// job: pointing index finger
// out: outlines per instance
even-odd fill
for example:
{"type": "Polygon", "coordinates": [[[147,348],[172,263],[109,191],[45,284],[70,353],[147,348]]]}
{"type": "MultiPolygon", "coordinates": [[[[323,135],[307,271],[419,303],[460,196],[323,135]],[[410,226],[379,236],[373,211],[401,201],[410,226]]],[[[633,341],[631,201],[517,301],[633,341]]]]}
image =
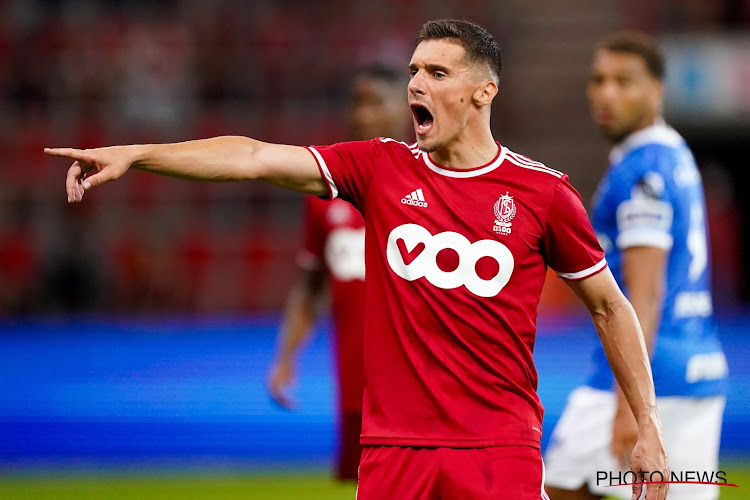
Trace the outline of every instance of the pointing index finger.
{"type": "Polygon", "coordinates": [[[79,159],[84,160],[87,158],[83,151],[78,149],[68,148],[45,148],[44,153],[50,156],[63,157],[74,159],[79,159]]]}

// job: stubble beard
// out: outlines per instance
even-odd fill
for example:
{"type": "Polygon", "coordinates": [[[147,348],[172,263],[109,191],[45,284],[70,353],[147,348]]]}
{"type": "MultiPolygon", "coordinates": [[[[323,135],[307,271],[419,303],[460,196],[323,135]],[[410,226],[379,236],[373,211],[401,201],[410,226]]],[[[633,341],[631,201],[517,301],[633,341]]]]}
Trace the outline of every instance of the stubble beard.
{"type": "Polygon", "coordinates": [[[426,145],[420,144],[418,139],[418,145],[420,150],[426,153],[432,153],[443,147],[445,145],[441,142],[436,142],[430,145],[426,145]]]}

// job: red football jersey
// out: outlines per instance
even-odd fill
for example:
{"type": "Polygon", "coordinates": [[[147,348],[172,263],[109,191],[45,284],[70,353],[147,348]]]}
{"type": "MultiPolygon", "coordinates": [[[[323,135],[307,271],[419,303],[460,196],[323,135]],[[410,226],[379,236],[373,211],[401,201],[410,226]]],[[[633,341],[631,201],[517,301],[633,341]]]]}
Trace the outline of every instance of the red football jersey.
{"type": "Polygon", "coordinates": [[[306,202],[305,236],[303,249],[299,252],[297,260],[300,266],[307,269],[322,269],[327,274],[331,299],[331,307],[334,324],[336,357],[338,374],[340,409],[350,412],[361,412],[364,382],[363,351],[366,300],[365,289],[365,264],[364,255],[365,245],[364,220],[360,212],[349,203],[339,199],[329,202],[310,196],[306,202]]]}
{"type": "Polygon", "coordinates": [[[494,161],[472,170],[454,170],[438,165],[415,147],[386,138],[310,148],[331,191],[331,196],[349,200],[364,213],[366,223],[367,319],[365,330],[365,382],[362,444],[421,446],[478,447],[504,445],[540,446],[543,409],[536,392],[537,376],[533,361],[537,308],[548,265],[566,279],[586,278],[607,266],[579,197],[564,174],[501,147],[494,161]]]}

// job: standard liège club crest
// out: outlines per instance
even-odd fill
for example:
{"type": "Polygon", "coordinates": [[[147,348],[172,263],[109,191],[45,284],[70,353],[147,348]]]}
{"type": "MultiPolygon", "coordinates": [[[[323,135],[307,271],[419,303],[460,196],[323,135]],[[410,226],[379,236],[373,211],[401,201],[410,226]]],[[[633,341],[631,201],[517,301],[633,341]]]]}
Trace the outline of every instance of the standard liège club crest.
{"type": "Polygon", "coordinates": [[[499,234],[506,235],[511,233],[512,220],[516,214],[517,209],[512,197],[506,191],[506,194],[500,197],[495,204],[494,207],[495,220],[493,230],[499,234]]]}

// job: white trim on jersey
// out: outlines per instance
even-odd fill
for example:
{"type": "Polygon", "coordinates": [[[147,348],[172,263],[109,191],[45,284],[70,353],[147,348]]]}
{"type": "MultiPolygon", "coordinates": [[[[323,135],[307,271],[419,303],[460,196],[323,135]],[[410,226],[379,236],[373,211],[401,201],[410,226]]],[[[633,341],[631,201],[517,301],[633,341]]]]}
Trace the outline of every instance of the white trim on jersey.
{"type": "Polygon", "coordinates": [[[384,143],[389,142],[394,142],[406,146],[417,159],[421,153],[417,146],[417,143],[410,144],[387,137],[380,137],[377,139],[384,143]]]}
{"type": "Polygon", "coordinates": [[[590,276],[603,269],[607,264],[606,260],[604,257],[600,262],[588,268],[581,271],[570,273],[566,273],[556,272],[557,276],[564,279],[573,280],[577,280],[585,278],[590,276]]]}
{"type": "Polygon", "coordinates": [[[673,237],[667,232],[650,229],[635,229],[622,232],[617,236],[616,244],[619,249],[626,249],[631,247],[640,246],[655,247],[667,251],[671,249],[673,245],[673,237]]]}
{"type": "Polygon", "coordinates": [[[380,137],[377,139],[384,143],[387,142],[395,142],[403,145],[410,149],[415,149],[416,143],[410,144],[408,144],[402,141],[399,141],[395,139],[388,137],[380,137]]]}
{"type": "Polygon", "coordinates": [[[524,168],[547,173],[561,179],[564,174],[563,173],[554,169],[548,167],[542,163],[531,160],[523,156],[513,152],[509,152],[508,159],[517,166],[524,168]]]}
{"type": "Polygon", "coordinates": [[[637,131],[631,134],[623,141],[611,149],[609,157],[610,163],[615,164],[619,163],[630,152],[647,144],[656,144],[674,147],[678,147],[682,145],[684,141],[680,134],[664,122],[663,118],[659,117],[653,125],[637,131]]]}
{"type": "Polygon", "coordinates": [[[544,488],[546,480],[546,469],[543,457],[542,459],[542,472],[541,493],[541,499],[544,500],[550,500],[550,499],[544,488]]]}
{"type": "Polygon", "coordinates": [[[426,165],[434,172],[448,177],[457,178],[467,178],[476,177],[492,171],[501,165],[505,159],[508,152],[508,148],[501,146],[498,157],[486,166],[478,169],[468,170],[463,171],[449,170],[435,164],[430,158],[428,154],[422,154],[426,165]]]}
{"type": "Polygon", "coordinates": [[[331,191],[331,198],[334,199],[338,197],[338,189],[326,164],[322,156],[313,146],[309,146],[307,149],[311,151],[317,162],[331,191]]]}
{"type": "Polygon", "coordinates": [[[535,161],[528,157],[516,152],[511,152],[514,158],[527,165],[539,167],[546,169],[550,171],[554,174],[559,174],[560,176],[564,175],[563,172],[557,170],[547,166],[541,162],[535,161]]]}

